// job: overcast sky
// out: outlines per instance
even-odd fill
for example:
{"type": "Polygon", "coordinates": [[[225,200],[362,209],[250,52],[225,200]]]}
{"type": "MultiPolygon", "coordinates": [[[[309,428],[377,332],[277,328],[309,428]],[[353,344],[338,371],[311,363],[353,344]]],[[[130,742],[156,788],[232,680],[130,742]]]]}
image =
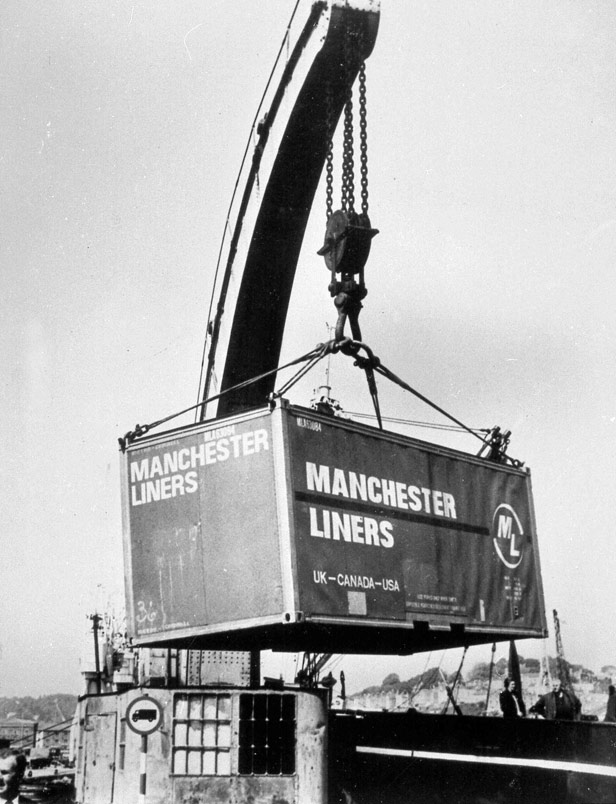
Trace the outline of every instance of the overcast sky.
{"type": "MultiPolygon", "coordinates": [[[[117,0],[47,1],[5,0],[0,11],[2,110],[0,117],[2,357],[0,560],[0,695],[82,691],[79,668],[88,614],[122,589],[118,435],[183,408],[195,401],[213,275],[228,204],[252,120],[294,5],[290,0],[180,0],[170,3],[117,0]]],[[[613,623],[616,384],[614,368],[616,215],[616,5],[611,1],[384,0],[375,52],[368,62],[370,213],[379,232],[365,273],[369,292],[361,320],[364,338],[388,367],[471,427],[498,425],[513,431],[510,453],[531,467],[548,615],[559,609],[567,658],[597,669],[616,660],[613,623]]],[[[324,192],[319,193],[307,232],[288,322],[285,356],[296,357],[323,339],[335,316],[327,291],[327,274],[315,252],[323,244],[324,192]]],[[[331,378],[335,396],[350,410],[371,410],[361,378],[333,360],[331,378]]],[[[419,402],[380,383],[384,415],[440,421],[419,402]]],[[[411,659],[347,668],[350,690],[381,679],[389,668],[411,676],[411,659]]],[[[320,376],[307,380],[293,400],[305,403],[320,376]]],[[[459,437],[452,445],[476,452],[476,443],[459,437]]],[[[523,643],[518,651],[540,656],[540,646],[523,643]]]]}

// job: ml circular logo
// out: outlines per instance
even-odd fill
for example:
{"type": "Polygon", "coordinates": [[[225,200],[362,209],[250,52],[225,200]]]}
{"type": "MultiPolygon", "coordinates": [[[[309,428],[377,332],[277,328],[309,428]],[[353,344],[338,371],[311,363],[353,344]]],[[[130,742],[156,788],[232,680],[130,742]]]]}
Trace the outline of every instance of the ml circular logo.
{"type": "Polygon", "coordinates": [[[505,566],[511,569],[517,568],[522,560],[523,527],[514,509],[506,503],[502,503],[496,509],[493,516],[492,531],[494,548],[498,556],[505,566]]]}

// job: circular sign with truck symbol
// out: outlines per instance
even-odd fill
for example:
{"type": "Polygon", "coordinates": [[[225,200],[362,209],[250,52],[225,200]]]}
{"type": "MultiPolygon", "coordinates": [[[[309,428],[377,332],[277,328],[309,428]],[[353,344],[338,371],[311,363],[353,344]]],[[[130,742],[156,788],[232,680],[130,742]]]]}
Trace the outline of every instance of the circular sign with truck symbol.
{"type": "Polygon", "coordinates": [[[137,734],[144,735],[148,735],[159,729],[162,724],[163,718],[163,709],[159,702],[155,699],[144,695],[132,700],[127,707],[125,716],[128,727],[137,734]]]}

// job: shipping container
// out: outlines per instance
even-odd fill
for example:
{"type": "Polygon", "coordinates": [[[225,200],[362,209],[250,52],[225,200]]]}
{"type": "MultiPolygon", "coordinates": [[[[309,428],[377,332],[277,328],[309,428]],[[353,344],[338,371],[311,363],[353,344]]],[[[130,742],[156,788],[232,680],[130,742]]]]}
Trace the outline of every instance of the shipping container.
{"type": "Polygon", "coordinates": [[[221,650],[261,649],[400,654],[547,634],[529,470],[496,462],[284,403],[276,406],[143,438],[129,446],[122,456],[124,545],[130,631],[136,644],[221,650]]]}

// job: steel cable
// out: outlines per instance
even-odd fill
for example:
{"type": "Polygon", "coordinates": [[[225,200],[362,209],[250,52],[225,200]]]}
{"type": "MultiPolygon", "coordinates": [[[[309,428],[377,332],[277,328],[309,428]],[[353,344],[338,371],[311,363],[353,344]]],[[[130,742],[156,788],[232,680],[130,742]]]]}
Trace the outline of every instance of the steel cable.
{"type": "Polygon", "coordinates": [[[304,361],[313,361],[312,366],[327,353],[321,343],[316,348],[296,359],[228,388],[215,395],[209,397],[177,412],[146,425],[136,425],[135,429],[126,433],[124,437],[118,439],[122,452],[132,442],[146,434],[152,429],[200,407],[218,399],[229,393],[236,391],[255,383],[271,375],[304,361]]]}

